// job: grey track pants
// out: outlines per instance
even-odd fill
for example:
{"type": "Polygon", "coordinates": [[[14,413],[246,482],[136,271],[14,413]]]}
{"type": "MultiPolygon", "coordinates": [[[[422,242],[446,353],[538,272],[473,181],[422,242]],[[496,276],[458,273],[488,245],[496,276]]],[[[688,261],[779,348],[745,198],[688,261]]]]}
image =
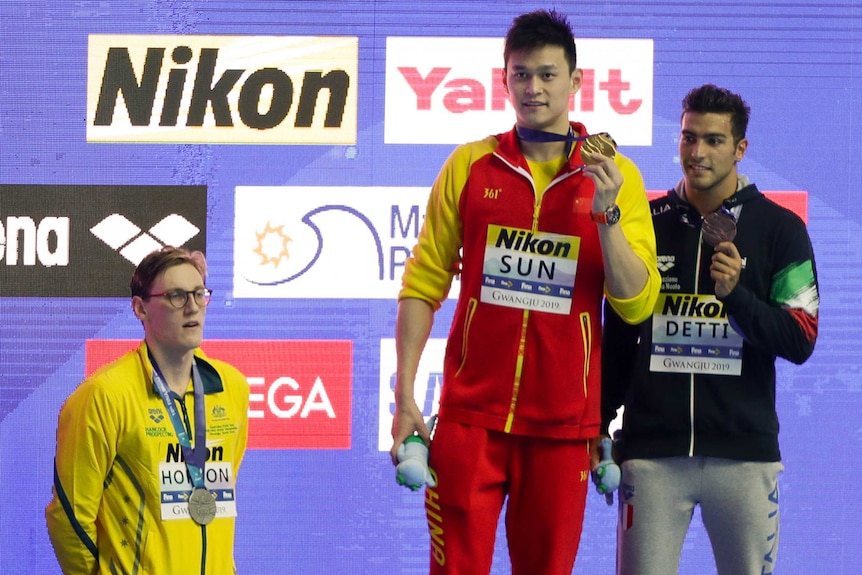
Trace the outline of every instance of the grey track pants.
{"type": "Polygon", "coordinates": [[[779,523],[779,493],[777,476],[784,469],[780,462],[750,462],[704,457],[677,457],[650,460],[636,459],[624,462],[622,466],[622,482],[619,493],[619,513],[617,543],[617,575],[670,575],[678,573],[682,546],[696,505],[700,505],[702,518],[713,550],[718,575],[765,575],[773,573],[778,547],[779,523]]]}

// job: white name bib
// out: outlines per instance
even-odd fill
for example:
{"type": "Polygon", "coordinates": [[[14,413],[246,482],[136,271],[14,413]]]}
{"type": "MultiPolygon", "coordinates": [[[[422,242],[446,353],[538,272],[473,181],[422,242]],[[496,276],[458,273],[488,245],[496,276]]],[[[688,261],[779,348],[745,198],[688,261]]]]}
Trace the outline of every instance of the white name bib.
{"type": "Polygon", "coordinates": [[[650,360],[650,371],[657,372],[690,373],[724,375],[741,375],[743,338],[730,325],[723,304],[712,295],[674,294],[660,293],[653,316],[652,346],[650,360]]]}
{"type": "Polygon", "coordinates": [[[483,284],[480,297],[481,302],[508,307],[562,314],[569,314],[571,307],[580,243],[578,237],[490,225],[487,235],[483,269],[483,284]]]}
{"type": "MultiPolygon", "coordinates": [[[[193,488],[185,463],[177,463],[160,463],[159,469],[161,500],[161,520],[189,519],[188,500],[193,488]]],[[[204,478],[206,487],[216,498],[216,518],[223,517],[236,517],[237,513],[235,500],[233,470],[230,462],[207,462],[204,471],[204,478]]]]}

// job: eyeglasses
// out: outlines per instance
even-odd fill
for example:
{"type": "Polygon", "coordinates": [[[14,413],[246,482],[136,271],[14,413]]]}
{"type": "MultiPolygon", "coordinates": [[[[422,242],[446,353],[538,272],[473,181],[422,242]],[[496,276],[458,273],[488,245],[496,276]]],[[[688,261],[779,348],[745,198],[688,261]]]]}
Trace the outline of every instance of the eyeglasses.
{"type": "Polygon", "coordinates": [[[210,301],[212,294],[212,290],[206,288],[194,290],[173,290],[161,293],[149,294],[148,297],[162,297],[167,298],[170,303],[174,308],[181,309],[187,305],[190,295],[193,295],[195,303],[201,307],[207,306],[210,301]]]}

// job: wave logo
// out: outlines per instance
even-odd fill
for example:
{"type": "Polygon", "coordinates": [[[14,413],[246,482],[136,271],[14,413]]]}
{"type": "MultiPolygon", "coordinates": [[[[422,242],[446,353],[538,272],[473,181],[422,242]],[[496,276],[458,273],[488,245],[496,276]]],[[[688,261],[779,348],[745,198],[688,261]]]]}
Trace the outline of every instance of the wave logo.
{"type": "Polygon", "coordinates": [[[428,188],[398,187],[237,187],[235,195],[235,232],[233,290],[236,298],[310,298],[395,299],[400,288],[403,267],[418,237],[429,192],[428,188]]]}
{"type": "Polygon", "coordinates": [[[119,213],[113,213],[103,219],[90,229],[91,233],[108,245],[133,264],[137,265],[146,255],[167,245],[179,247],[200,233],[200,229],[182,216],[174,213],[165,217],[145,232],[130,220],[119,213]]]}

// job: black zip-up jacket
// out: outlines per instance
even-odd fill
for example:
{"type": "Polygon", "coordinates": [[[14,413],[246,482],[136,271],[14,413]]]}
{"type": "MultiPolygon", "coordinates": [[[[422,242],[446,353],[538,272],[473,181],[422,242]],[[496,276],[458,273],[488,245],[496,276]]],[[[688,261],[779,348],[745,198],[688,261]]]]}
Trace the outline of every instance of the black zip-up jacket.
{"type": "Polygon", "coordinates": [[[722,205],[736,216],[737,232],[734,241],[744,262],[738,286],[722,300],[716,299],[709,269],[714,248],[702,241],[700,214],[677,193],[683,183],[651,203],[662,289],[653,317],[636,327],[623,323],[606,304],[603,338],[602,430],[605,434],[620,405],[625,405],[622,432],[616,447],[620,459],[705,456],[751,461],[781,461],[778,440],[779,423],[775,407],[775,358],[781,357],[800,365],[812,354],[817,336],[819,297],[814,256],[805,224],[797,215],[766,198],[742,177],[742,187],[722,205]],[[740,335],[724,339],[729,324],[740,335]],[[672,366],[677,372],[658,371],[672,366]],[[696,333],[709,334],[698,341],[696,333]],[[739,375],[720,374],[739,370],[739,375]]]}

